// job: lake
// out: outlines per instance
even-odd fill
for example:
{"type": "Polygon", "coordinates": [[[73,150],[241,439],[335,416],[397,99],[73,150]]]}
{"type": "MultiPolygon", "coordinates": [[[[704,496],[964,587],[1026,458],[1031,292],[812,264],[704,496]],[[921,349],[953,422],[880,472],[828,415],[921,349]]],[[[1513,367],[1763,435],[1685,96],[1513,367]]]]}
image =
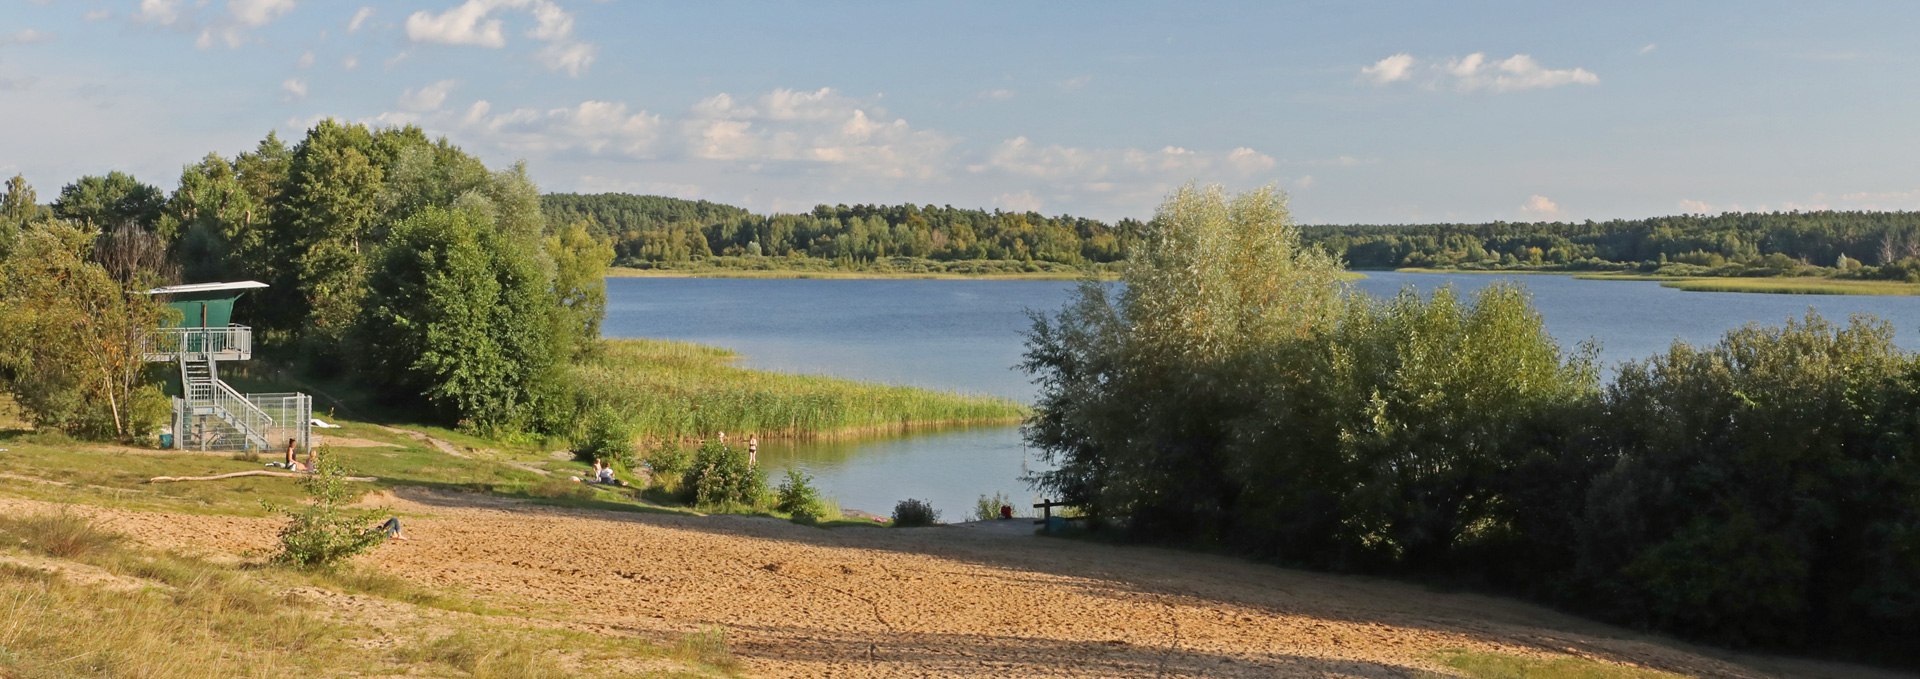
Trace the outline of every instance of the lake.
{"type": "MultiPolygon", "coordinates": [[[[1062,307],[1075,283],[1052,281],[609,278],[605,336],[676,339],[739,350],[747,367],[997,395],[1030,403],[1035,388],[1017,368],[1030,310],[1050,313],[1062,307]]],[[[1865,312],[1895,322],[1897,343],[1910,351],[1920,348],[1920,297],[1836,296],[1681,292],[1650,281],[1587,281],[1565,276],[1369,272],[1354,288],[1373,295],[1391,295],[1410,285],[1424,292],[1449,284],[1466,294],[1500,280],[1516,280],[1529,288],[1551,334],[1567,346],[1592,337],[1600,342],[1602,362],[1609,366],[1661,352],[1675,339],[1708,345],[1728,330],[1753,322],[1777,324],[1815,309],[1834,321],[1865,312]]],[[[898,500],[910,497],[928,500],[950,521],[967,519],[978,496],[1002,492],[1024,507],[1038,498],[1018,479],[1025,470],[1042,466],[1011,426],[925,432],[905,438],[822,442],[763,442],[762,457],[772,482],[787,468],[802,468],[845,507],[886,514],[898,500]]]]}

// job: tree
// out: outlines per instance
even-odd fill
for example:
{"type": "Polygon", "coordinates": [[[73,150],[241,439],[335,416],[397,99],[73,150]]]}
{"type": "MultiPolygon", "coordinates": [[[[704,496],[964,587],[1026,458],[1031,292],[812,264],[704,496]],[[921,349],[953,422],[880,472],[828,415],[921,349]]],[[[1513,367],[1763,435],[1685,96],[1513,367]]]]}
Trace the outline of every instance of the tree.
{"type": "MultiPolygon", "coordinates": [[[[94,231],[106,231],[127,223],[146,230],[154,230],[166,198],[159,189],[138,181],[130,175],[114,170],[105,176],[86,176],[64,187],[52,205],[54,216],[75,222],[94,231]]],[[[163,237],[171,238],[173,234],[162,233],[163,237]]]]}
{"type": "Polygon", "coordinates": [[[590,235],[584,222],[577,222],[545,238],[545,249],[555,264],[554,291],[563,312],[561,332],[572,356],[590,355],[599,344],[601,323],[605,316],[606,290],[605,276],[614,254],[610,242],[590,235]]]}
{"type": "Polygon", "coordinates": [[[37,204],[36,192],[21,174],[7,180],[4,195],[0,195],[0,257],[5,257],[20,233],[32,224],[46,219],[49,215],[49,210],[37,204]]]}
{"type": "Polygon", "coordinates": [[[23,234],[16,249],[0,263],[0,385],[19,403],[36,426],[57,428],[82,437],[132,440],[145,436],[165,421],[166,399],[146,378],[141,350],[142,334],[160,325],[166,309],[149,297],[129,291],[102,266],[88,260],[92,237],[86,232],[61,222],[23,234]]]}

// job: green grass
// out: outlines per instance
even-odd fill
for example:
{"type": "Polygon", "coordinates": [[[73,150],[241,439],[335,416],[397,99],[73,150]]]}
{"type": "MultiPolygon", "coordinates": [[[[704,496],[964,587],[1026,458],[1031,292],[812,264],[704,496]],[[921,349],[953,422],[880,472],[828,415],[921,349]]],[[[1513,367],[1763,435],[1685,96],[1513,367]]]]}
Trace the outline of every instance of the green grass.
{"type": "Polygon", "coordinates": [[[596,398],[626,416],[639,436],[659,440],[685,439],[727,430],[742,439],[749,432],[765,437],[803,437],[866,434],[941,424],[1014,422],[1027,412],[1020,404],[999,398],[866,383],[834,378],[749,370],[732,365],[738,356],[729,350],[687,343],[656,340],[608,340],[602,356],[576,368],[579,382],[596,398]]]}
{"type": "Polygon", "coordinates": [[[1681,675],[1625,665],[1610,664],[1584,658],[1568,657],[1545,659],[1494,653],[1451,650],[1442,652],[1440,659],[1444,664],[1474,679],[1678,679],[1681,675]]]}

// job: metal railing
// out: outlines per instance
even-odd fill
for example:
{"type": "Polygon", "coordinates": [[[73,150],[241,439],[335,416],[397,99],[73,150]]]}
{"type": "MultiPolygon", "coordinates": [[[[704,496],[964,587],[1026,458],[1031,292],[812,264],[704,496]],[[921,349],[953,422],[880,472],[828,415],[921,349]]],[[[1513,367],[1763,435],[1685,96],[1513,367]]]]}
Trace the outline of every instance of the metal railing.
{"type": "Polygon", "coordinates": [[[150,361],[171,360],[179,354],[191,354],[250,357],[252,350],[252,335],[250,326],[231,325],[224,327],[205,328],[195,327],[153,328],[143,335],[142,352],[150,361]]]}
{"type": "Polygon", "coordinates": [[[258,434],[268,442],[270,450],[283,450],[289,438],[294,441],[297,449],[304,451],[310,448],[311,396],[301,393],[270,393],[266,394],[246,394],[245,399],[256,408],[267,414],[275,424],[265,429],[259,430],[258,434]]]}

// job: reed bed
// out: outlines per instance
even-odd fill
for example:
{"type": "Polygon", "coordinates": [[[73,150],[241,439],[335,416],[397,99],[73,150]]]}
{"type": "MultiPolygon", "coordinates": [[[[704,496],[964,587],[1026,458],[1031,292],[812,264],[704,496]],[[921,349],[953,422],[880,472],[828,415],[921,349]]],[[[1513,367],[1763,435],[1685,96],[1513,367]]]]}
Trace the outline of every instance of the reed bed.
{"type": "Polygon", "coordinates": [[[1663,282],[1663,286],[1688,291],[1839,295],[1920,295],[1920,284],[1892,281],[1843,279],[1811,277],[1782,277],[1778,278],[1698,278],[1663,282]]]}
{"type": "Polygon", "coordinates": [[[1015,422],[1027,412],[1020,404],[1001,398],[868,383],[835,378],[751,370],[732,365],[739,355],[726,349],[681,342],[641,339],[608,340],[601,355],[576,367],[578,379],[591,398],[608,405],[627,418],[638,436],[656,440],[672,440],[706,436],[721,431],[772,437],[823,437],[853,435],[941,424],[1015,422]]]}

